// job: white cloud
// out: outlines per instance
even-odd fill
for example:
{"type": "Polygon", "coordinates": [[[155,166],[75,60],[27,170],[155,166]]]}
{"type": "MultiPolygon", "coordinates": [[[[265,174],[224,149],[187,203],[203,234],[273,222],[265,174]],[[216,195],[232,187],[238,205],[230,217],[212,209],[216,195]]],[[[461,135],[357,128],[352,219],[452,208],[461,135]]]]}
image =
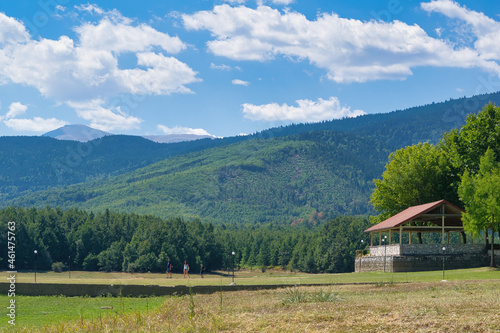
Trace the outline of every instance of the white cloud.
{"type": "Polygon", "coordinates": [[[213,64],[215,63],[211,63],[210,66],[211,69],[217,70],[228,71],[237,70],[241,71],[241,68],[237,66],[233,67],[224,64],[218,65],[213,64]]]}
{"type": "Polygon", "coordinates": [[[86,11],[92,14],[104,14],[104,10],[97,6],[98,5],[91,4],[87,4],[85,5],[76,5],[75,8],[81,11],[86,11]]]}
{"type": "Polygon", "coordinates": [[[270,1],[274,4],[281,5],[288,5],[294,2],[294,0],[272,0],[270,1]]]}
{"type": "Polygon", "coordinates": [[[148,52],[149,53],[140,53],[137,55],[138,59],[138,64],[147,67],[147,70],[138,69],[134,69],[117,71],[116,75],[121,79],[119,80],[128,92],[135,94],[151,94],[166,95],[174,93],[191,93],[193,92],[184,85],[202,80],[196,78],[196,73],[190,67],[173,57],[166,57],[162,55],[148,52]]]}
{"type": "Polygon", "coordinates": [[[442,14],[450,18],[457,19],[463,21],[471,28],[472,38],[475,39],[474,48],[479,52],[482,59],[493,60],[497,61],[500,60],[500,22],[496,21],[482,13],[470,10],[465,7],[460,5],[454,1],[448,0],[437,0],[426,3],[421,3],[421,7],[428,12],[434,12],[442,14]]]}
{"type": "Polygon", "coordinates": [[[65,125],[67,125],[67,122],[60,120],[54,118],[46,119],[39,117],[35,117],[32,119],[16,119],[18,118],[4,120],[4,124],[10,128],[16,131],[41,132],[47,132],[56,129],[65,125]]]}
{"type": "Polygon", "coordinates": [[[226,2],[233,4],[243,4],[247,1],[245,0],[223,0],[226,2]]]}
{"type": "Polygon", "coordinates": [[[70,107],[74,108],[80,118],[90,121],[90,127],[104,131],[121,130],[128,130],[138,128],[143,119],[128,115],[126,113],[122,112],[119,106],[112,109],[104,107],[104,102],[101,100],[94,100],[86,102],[69,102],[70,107]]]}
{"type": "Polygon", "coordinates": [[[80,44],[82,48],[103,51],[110,51],[116,54],[124,52],[137,52],[151,49],[154,46],[158,46],[168,53],[176,54],[185,49],[186,45],[177,37],[172,37],[167,34],[160,32],[145,24],[133,26],[129,23],[115,22],[108,18],[104,18],[96,25],[89,23],[76,28],[75,30],[79,35],[80,44]]]}
{"type": "Polygon", "coordinates": [[[67,36],[61,36],[57,39],[40,38],[36,40],[30,38],[23,24],[16,20],[0,13],[0,84],[12,83],[34,87],[45,97],[70,106],[92,102],[97,99],[102,101],[99,107],[90,110],[74,109],[81,118],[90,120],[101,129],[121,129],[137,127],[141,120],[121,113],[118,107],[110,108],[106,106],[106,101],[121,94],[152,95],[167,95],[177,93],[193,93],[186,85],[201,81],[188,65],[167,54],[177,54],[187,47],[178,37],[172,37],[145,24],[135,24],[115,10],[107,12],[96,6],[90,5],[76,6],[80,10],[90,14],[102,16],[97,23],[86,23],[75,28],[78,37],[74,39],[67,36]],[[126,53],[135,56],[137,60],[136,67],[122,69],[119,65],[118,56],[126,53]]]}
{"type": "Polygon", "coordinates": [[[16,131],[25,132],[46,132],[58,128],[67,124],[67,122],[54,118],[47,119],[39,117],[34,117],[33,119],[17,118],[20,115],[26,113],[28,107],[19,102],[10,103],[9,110],[5,116],[0,116],[0,120],[8,127],[16,131]]]}
{"type": "Polygon", "coordinates": [[[5,116],[6,119],[18,117],[16,116],[23,114],[27,111],[28,107],[27,106],[22,104],[19,102],[13,102],[15,103],[11,103],[9,107],[9,110],[5,116]]]}
{"type": "Polygon", "coordinates": [[[233,79],[232,82],[233,85],[237,85],[246,86],[250,85],[250,82],[241,80],[239,79],[233,79]]]}
{"type": "Polygon", "coordinates": [[[3,13],[0,12],[0,48],[2,44],[9,44],[22,43],[27,41],[30,37],[22,22],[18,21],[15,19],[7,16],[3,13]]]}
{"type": "MultiPolygon", "coordinates": [[[[288,58],[308,61],[313,65],[326,70],[328,78],[337,82],[361,82],[383,79],[403,79],[412,74],[412,68],[424,66],[457,67],[465,68],[478,67],[500,75],[500,67],[496,61],[500,59],[498,55],[488,57],[486,51],[500,49],[500,42],[490,46],[494,41],[500,40],[497,36],[498,27],[493,27],[494,33],[488,34],[497,38],[483,38],[477,43],[475,49],[462,45],[458,47],[446,40],[433,38],[417,25],[409,25],[403,22],[364,21],[342,18],[334,13],[323,13],[314,20],[309,20],[303,14],[287,10],[282,12],[266,6],[260,6],[255,9],[242,6],[233,7],[226,4],[214,7],[212,11],[202,11],[181,17],[187,30],[209,30],[215,38],[207,42],[208,49],[214,54],[236,60],[268,61],[282,56],[288,58]]],[[[478,24],[484,15],[470,12],[462,13],[465,8],[454,8],[459,17],[478,24]]],[[[444,0],[431,2],[431,4],[443,3],[449,7],[457,6],[453,1],[444,0]]],[[[489,31],[481,24],[482,31],[489,31]]]]}
{"type": "Polygon", "coordinates": [[[342,107],[337,97],[331,97],[327,100],[321,99],[314,101],[304,99],[296,101],[297,106],[290,106],[286,104],[279,105],[275,103],[260,105],[255,105],[247,103],[243,105],[243,112],[245,117],[252,120],[273,121],[288,121],[311,122],[316,122],[324,120],[338,119],[348,117],[355,117],[366,113],[361,110],[356,110],[352,111],[349,107],[342,107]]]}
{"type": "Polygon", "coordinates": [[[165,134],[167,135],[178,134],[187,134],[200,135],[204,135],[213,137],[215,137],[205,130],[200,128],[195,129],[191,128],[176,126],[172,128],[162,125],[158,125],[157,128],[165,134]]]}

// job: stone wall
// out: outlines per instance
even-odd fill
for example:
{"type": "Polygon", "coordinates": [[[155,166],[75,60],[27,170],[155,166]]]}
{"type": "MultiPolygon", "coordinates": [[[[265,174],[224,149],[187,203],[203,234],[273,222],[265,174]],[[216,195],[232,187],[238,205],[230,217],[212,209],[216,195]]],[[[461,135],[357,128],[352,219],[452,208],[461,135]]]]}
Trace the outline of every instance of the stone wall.
{"type": "Polygon", "coordinates": [[[400,255],[400,244],[392,244],[390,245],[385,245],[373,246],[369,247],[370,254],[373,256],[393,256],[400,255]]]}
{"type": "Polygon", "coordinates": [[[442,255],[443,253],[442,247],[446,247],[445,254],[484,254],[486,251],[486,246],[483,244],[393,244],[391,245],[387,245],[373,246],[369,247],[370,254],[373,256],[395,256],[404,255],[402,256],[411,255],[442,255]]]}
{"type": "MultiPolygon", "coordinates": [[[[490,262],[490,255],[485,252],[478,254],[458,254],[436,255],[418,255],[396,256],[364,256],[355,260],[355,272],[384,271],[384,266],[386,272],[411,272],[422,271],[443,270],[443,260],[444,258],[445,269],[462,269],[489,266],[490,262]]],[[[500,264],[500,251],[495,251],[495,261],[500,264]]]]}
{"type": "Polygon", "coordinates": [[[402,244],[400,254],[403,255],[439,255],[474,254],[483,254],[486,252],[486,248],[485,244],[402,244]],[[444,252],[442,249],[444,246],[446,249],[444,252]]]}

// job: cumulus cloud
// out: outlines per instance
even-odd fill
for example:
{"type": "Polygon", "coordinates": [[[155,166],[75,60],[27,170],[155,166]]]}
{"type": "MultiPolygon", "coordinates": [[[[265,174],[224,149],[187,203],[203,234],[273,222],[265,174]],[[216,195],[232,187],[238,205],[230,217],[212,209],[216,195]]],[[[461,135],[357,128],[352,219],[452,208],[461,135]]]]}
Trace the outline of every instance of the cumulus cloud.
{"type": "Polygon", "coordinates": [[[186,49],[186,45],[178,38],[156,30],[146,24],[136,24],[131,20],[122,16],[117,10],[105,11],[97,6],[88,4],[75,7],[80,11],[90,14],[100,16],[96,23],[88,22],[74,28],[77,35],[75,39],[62,35],[57,39],[40,38],[36,40],[32,39],[21,22],[0,13],[0,84],[13,83],[34,87],[45,97],[70,106],[93,101],[97,99],[101,101],[100,107],[89,110],[74,109],[84,119],[91,119],[92,123],[107,130],[129,128],[134,128],[140,123],[140,119],[120,113],[119,109],[106,106],[108,100],[121,94],[148,95],[163,95],[192,93],[188,85],[200,81],[196,72],[187,65],[169,54],[176,54],[186,49]],[[137,58],[136,67],[120,69],[118,57],[123,54],[131,54],[137,58]],[[98,112],[103,112],[102,117],[98,116],[98,112]]]}
{"type": "Polygon", "coordinates": [[[500,39],[500,22],[496,21],[482,13],[470,10],[465,7],[460,5],[454,1],[448,0],[439,0],[421,4],[422,9],[431,12],[439,13],[453,19],[457,19],[464,22],[471,28],[470,30],[473,36],[471,36],[474,40],[474,47],[480,54],[483,59],[500,61],[500,43],[498,42],[500,39]]]}
{"type": "Polygon", "coordinates": [[[0,12],[0,48],[2,45],[9,44],[22,43],[28,41],[30,37],[27,31],[22,22],[18,21],[15,19],[7,16],[3,13],[0,12]]]}
{"type": "Polygon", "coordinates": [[[39,117],[35,117],[32,119],[20,118],[16,118],[19,116],[27,112],[28,107],[19,102],[14,102],[9,105],[9,110],[4,116],[0,116],[0,120],[8,127],[16,131],[33,132],[47,132],[68,124],[64,121],[54,118],[47,119],[39,117]]]}
{"type": "Polygon", "coordinates": [[[10,128],[16,131],[43,132],[47,132],[58,128],[68,124],[67,122],[53,118],[46,119],[39,117],[35,117],[32,119],[16,119],[18,118],[4,120],[4,124],[10,128]]]}
{"type": "Polygon", "coordinates": [[[265,104],[263,105],[243,104],[243,112],[245,117],[252,120],[273,121],[287,121],[316,122],[325,120],[338,119],[348,117],[355,117],[366,113],[361,110],[356,110],[352,111],[349,107],[342,107],[337,97],[331,97],[327,100],[321,99],[314,101],[303,99],[296,101],[297,106],[290,106],[286,104],[280,105],[276,103],[265,104]]]}
{"type": "Polygon", "coordinates": [[[233,79],[232,82],[233,85],[237,85],[246,86],[250,85],[250,82],[241,80],[239,79],[233,79]]]}
{"type": "Polygon", "coordinates": [[[172,128],[162,125],[158,125],[157,128],[165,134],[167,135],[178,134],[187,134],[200,135],[204,135],[213,137],[215,137],[205,130],[200,128],[196,128],[198,129],[184,127],[176,126],[172,128]]]}
{"type": "Polygon", "coordinates": [[[11,103],[9,107],[9,110],[5,116],[6,119],[18,117],[16,116],[23,114],[27,111],[28,107],[19,102],[13,102],[15,103],[11,103]]]}
{"type": "Polygon", "coordinates": [[[107,108],[103,106],[103,100],[95,100],[84,102],[70,102],[69,105],[76,110],[77,113],[80,118],[90,121],[90,127],[104,131],[117,130],[128,130],[138,128],[143,119],[128,115],[126,113],[122,112],[119,106],[112,108],[107,108]]]}
{"type": "Polygon", "coordinates": [[[488,38],[481,38],[474,48],[454,45],[447,40],[432,38],[419,25],[409,25],[403,22],[364,21],[342,18],[334,13],[322,13],[314,20],[309,20],[303,14],[287,10],[283,12],[266,6],[260,6],[255,9],[242,6],[232,7],[226,4],[217,6],[212,10],[182,16],[184,26],[189,30],[209,30],[215,38],[207,42],[208,49],[214,54],[236,60],[266,61],[281,57],[308,61],[313,65],[326,70],[328,78],[337,82],[362,82],[384,79],[401,80],[412,74],[412,68],[423,66],[458,67],[464,68],[477,67],[500,75],[499,57],[490,55],[490,51],[500,48],[500,44],[490,45],[499,30],[496,22],[486,30],[485,25],[479,23],[484,14],[475,13],[458,6],[450,0],[432,1],[428,7],[422,6],[427,10],[439,10],[444,13],[446,8],[454,8],[447,15],[452,15],[477,25],[479,31],[490,31],[488,38]]]}

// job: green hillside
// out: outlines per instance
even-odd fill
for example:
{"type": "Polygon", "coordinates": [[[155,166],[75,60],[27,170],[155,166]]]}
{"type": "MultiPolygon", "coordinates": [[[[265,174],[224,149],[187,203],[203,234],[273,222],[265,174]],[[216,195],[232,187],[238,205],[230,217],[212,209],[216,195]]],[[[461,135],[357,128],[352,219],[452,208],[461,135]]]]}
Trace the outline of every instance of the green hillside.
{"type": "Polygon", "coordinates": [[[112,210],[156,215],[162,217],[178,216],[197,217],[216,223],[298,223],[309,220],[313,223],[340,214],[365,214],[374,212],[368,202],[373,187],[373,178],[380,178],[390,153],[400,148],[420,142],[437,142],[443,133],[464,124],[466,114],[478,112],[488,100],[500,105],[500,92],[411,108],[406,110],[310,124],[299,124],[274,128],[247,136],[218,139],[208,139],[172,144],[158,144],[139,137],[123,136],[111,136],[85,143],[62,141],[40,137],[0,137],[0,208],[11,205],[43,207],[47,205],[65,208],[76,207],[95,211],[112,210]]]}
{"type": "Polygon", "coordinates": [[[251,223],[275,222],[298,223],[301,219],[315,221],[325,215],[348,214],[363,214],[371,211],[367,200],[373,188],[372,179],[382,173],[389,150],[379,142],[347,133],[324,131],[301,134],[291,137],[247,141],[227,146],[170,158],[108,180],[100,180],[58,189],[38,192],[10,201],[5,202],[3,206],[12,205],[43,207],[47,205],[65,208],[74,207],[96,211],[108,209],[116,211],[153,214],[161,217],[178,216],[192,217],[199,216],[208,222],[251,223]]]}

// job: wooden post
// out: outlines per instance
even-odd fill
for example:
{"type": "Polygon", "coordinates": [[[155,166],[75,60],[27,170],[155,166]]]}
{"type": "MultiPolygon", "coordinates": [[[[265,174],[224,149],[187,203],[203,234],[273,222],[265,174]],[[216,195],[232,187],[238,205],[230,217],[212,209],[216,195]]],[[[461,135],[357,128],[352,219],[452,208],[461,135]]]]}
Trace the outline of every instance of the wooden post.
{"type": "Polygon", "coordinates": [[[402,226],[400,226],[399,233],[399,243],[401,246],[402,242],[402,226]]]}
{"type": "Polygon", "coordinates": [[[373,244],[373,232],[370,232],[370,245],[372,248],[373,244]]]}
{"type": "Polygon", "coordinates": [[[389,229],[389,245],[393,244],[392,243],[392,229],[389,229]]]}
{"type": "Polygon", "coordinates": [[[409,234],[409,243],[411,246],[412,242],[412,233],[410,229],[409,234]]]}

